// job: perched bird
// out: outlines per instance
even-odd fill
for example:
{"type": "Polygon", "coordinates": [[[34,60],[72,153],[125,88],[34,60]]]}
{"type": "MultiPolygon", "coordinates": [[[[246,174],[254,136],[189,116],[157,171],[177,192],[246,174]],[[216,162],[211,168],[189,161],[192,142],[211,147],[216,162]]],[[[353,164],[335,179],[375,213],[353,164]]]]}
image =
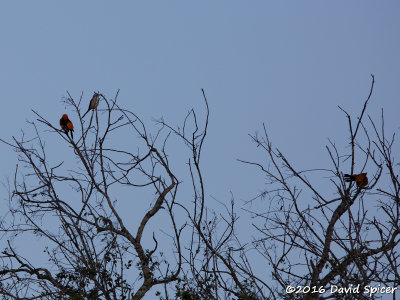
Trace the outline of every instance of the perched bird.
{"type": "Polygon", "coordinates": [[[94,110],[98,107],[99,103],[99,99],[100,101],[99,96],[100,94],[95,92],[92,97],[90,101],[88,109],[84,114],[82,117],[83,119],[87,113],[91,110],[94,110]]]}
{"type": "Polygon", "coordinates": [[[354,174],[350,175],[348,174],[344,174],[344,178],[345,182],[351,182],[355,181],[357,185],[359,188],[364,187],[368,185],[368,182],[367,173],[361,173],[359,174],[354,174]]]}
{"type": "Polygon", "coordinates": [[[71,137],[73,140],[73,133],[74,129],[73,124],[69,119],[67,114],[63,114],[63,115],[60,120],[60,122],[59,122],[62,129],[67,135],[68,137],[68,132],[71,132],[71,137]]]}

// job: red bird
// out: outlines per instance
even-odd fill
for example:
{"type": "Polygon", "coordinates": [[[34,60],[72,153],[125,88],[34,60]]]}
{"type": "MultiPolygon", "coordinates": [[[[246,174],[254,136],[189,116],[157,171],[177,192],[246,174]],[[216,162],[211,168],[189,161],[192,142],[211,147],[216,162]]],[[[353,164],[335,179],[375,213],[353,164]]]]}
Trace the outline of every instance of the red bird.
{"type": "Polygon", "coordinates": [[[361,173],[359,174],[354,174],[350,175],[348,174],[344,174],[344,178],[345,182],[351,182],[355,181],[357,185],[359,188],[364,187],[368,185],[368,182],[367,173],[361,173]]]}
{"type": "Polygon", "coordinates": [[[59,122],[62,129],[67,135],[68,137],[68,132],[71,132],[71,137],[73,140],[73,133],[74,129],[73,124],[69,119],[67,114],[63,114],[59,122]]]}

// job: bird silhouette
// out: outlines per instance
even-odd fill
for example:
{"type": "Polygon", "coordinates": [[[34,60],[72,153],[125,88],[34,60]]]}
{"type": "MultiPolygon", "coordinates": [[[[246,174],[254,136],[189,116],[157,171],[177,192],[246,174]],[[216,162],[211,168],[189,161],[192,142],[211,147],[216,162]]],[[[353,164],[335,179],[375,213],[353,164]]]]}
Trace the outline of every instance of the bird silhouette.
{"type": "Polygon", "coordinates": [[[344,174],[344,178],[345,182],[356,182],[356,183],[359,188],[364,187],[368,185],[368,182],[367,173],[362,173],[358,174],[354,174],[348,175],[350,174],[344,174]]]}
{"type": "Polygon", "coordinates": [[[73,134],[74,128],[73,124],[69,119],[67,114],[63,114],[59,122],[62,129],[67,135],[68,137],[68,132],[71,132],[71,137],[73,140],[73,134]]]}
{"type": "Polygon", "coordinates": [[[88,109],[84,114],[82,117],[82,119],[84,118],[87,113],[91,110],[95,110],[98,107],[100,98],[99,97],[100,94],[95,92],[92,97],[90,101],[88,109]]]}

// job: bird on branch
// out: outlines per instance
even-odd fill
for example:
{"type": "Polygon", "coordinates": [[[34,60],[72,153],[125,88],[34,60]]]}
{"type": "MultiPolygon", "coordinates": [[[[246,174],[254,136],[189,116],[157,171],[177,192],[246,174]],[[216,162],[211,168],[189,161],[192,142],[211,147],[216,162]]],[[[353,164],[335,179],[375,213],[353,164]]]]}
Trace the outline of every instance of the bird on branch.
{"type": "Polygon", "coordinates": [[[97,106],[98,108],[100,97],[99,99],[100,94],[95,92],[92,97],[90,101],[88,109],[84,114],[82,117],[82,119],[84,118],[87,113],[91,110],[93,110],[97,109],[97,106]]]}
{"type": "Polygon", "coordinates": [[[361,188],[367,186],[368,184],[368,182],[367,173],[361,173],[359,174],[354,174],[348,175],[350,174],[344,174],[344,178],[345,182],[356,182],[357,186],[357,187],[361,188]]]}
{"type": "Polygon", "coordinates": [[[62,129],[67,135],[68,137],[68,132],[71,132],[71,137],[73,140],[73,134],[74,128],[73,124],[69,119],[67,114],[63,114],[59,122],[62,129]]]}

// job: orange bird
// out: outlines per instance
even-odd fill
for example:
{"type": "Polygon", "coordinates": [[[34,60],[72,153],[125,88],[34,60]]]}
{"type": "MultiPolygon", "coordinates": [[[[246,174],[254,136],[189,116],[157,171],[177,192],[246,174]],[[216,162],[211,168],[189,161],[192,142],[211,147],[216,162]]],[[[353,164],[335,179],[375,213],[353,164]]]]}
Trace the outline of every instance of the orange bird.
{"type": "Polygon", "coordinates": [[[91,110],[95,110],[98,107],[99,103],[99,99],[100,101],[99,96],[101,94],[97,93],[94,93],[90,101],[88,109],[84,114],[82,117],[82,119],[84,118],[87,113],[91,110]]]}
{"type": "Polygon", "coordinates": [[[67,114],[63,114],[59,122],[62,129],[67,135],[68,137],[68,132],[71,132],[71,137],[73,140],[73,133],[74,129],[73,124],[69,119],[67,114]]]}
{"type": "Polygon", "coordinates": [[[350,175],[348,174],[344,174],[344,178],[345,182],[351,182],[355,181],[357,185],[359,188],[364,187],[368,185],[368,182],[367,173],[361,173],[359,174],[354,174],[350,175]]]}

